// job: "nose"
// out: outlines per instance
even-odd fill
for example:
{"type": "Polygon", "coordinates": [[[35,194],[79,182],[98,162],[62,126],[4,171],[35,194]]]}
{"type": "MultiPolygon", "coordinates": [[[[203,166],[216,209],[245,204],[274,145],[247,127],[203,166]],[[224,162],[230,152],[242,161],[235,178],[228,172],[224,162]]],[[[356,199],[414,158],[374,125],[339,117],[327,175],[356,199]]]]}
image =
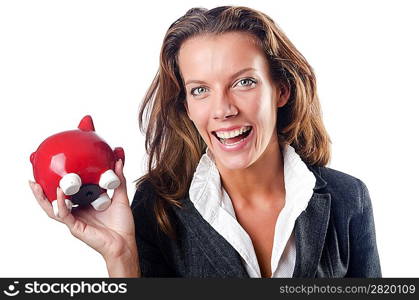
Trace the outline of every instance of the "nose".
{"type": "Polygon", "coordinates": [[[216,119],[221,119],[221,120],[234,116],[238,114],[238,109],[235,104],[233,100],[226,92],[220,92],[219,94],[215,96],[213,110],[213,118],[216,119]]]}
{"type": "Polygon", "coordinates": [[[80,205],[85,205],[89,204],[98,198],[103,192],[103,191],[98,185],[94,184],[86,184],[81,186],[80,190],[75,194],[71,196],[71,199],[73,203],[80,205]]]}

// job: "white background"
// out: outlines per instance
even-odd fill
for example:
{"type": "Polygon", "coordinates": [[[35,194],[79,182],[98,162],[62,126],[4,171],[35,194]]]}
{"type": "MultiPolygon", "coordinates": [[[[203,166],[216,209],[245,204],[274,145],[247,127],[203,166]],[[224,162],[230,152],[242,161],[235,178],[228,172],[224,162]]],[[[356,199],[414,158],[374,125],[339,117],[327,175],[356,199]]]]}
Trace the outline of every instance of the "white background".
{"type": "Polygon", "coordinates": [[[272,17],[312,65],[316,73],[325,124],[331,137],[333,154],[331,167],[362,179],[369,189],[374,209],[378,247],[384,277],[419,277],[418,213],[419,209],[418,144],[418,35],[419,21],[415,1],[185,1],[94,1],[15,1],[0,1],[0,153],[2,158],[0,178],[3,187],[0,210],[0,277],[108,277],[106,267],[100,255],[70,234],[65,226],[47,217],[38,205],[26,182],[33,177],[29,156],[46,137],[58,132],[75,128],[83,115],[92,114],[97,132],[113,147],[122,146],[126,153],[125,173],[128,180],[130,200],[134,192],[134,180],[144,173],[144,139],[137,126],[138,107],[157,69],[160,47],[165,32],[170,24],[192,7],[199,6],[210,8],[221,5],[244,5],[263,11],[272,17]]]}

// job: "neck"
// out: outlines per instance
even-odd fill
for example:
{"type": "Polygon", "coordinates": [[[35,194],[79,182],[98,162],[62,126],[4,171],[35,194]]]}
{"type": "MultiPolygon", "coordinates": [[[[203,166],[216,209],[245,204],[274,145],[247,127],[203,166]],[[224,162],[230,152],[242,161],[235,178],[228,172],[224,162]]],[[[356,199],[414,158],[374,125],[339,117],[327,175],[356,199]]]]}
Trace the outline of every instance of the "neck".
{"type": "Polygon", "coordinates": [[[230,170],[217,166],[220,173],[221,180],[223,185],[233,202],[235,207],[239,208],[252,207],[271,207],[277,205],[278,199],[284,199],[285,191],[283,158],[282,151],[276,138],[269,143],[267,148],[260,158],[250,166],[246,168],[237,170],[230,170]]]}

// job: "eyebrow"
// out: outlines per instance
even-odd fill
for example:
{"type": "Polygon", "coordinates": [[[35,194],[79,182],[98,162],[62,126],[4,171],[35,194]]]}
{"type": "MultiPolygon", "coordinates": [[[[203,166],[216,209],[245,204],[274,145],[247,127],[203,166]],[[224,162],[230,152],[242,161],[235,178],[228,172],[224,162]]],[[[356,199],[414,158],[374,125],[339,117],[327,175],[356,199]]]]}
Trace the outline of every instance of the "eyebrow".
{"type": "MultiPolygon", "coordinates": [[[[231,79],[236,77],[248,71],[254,71],[257,69],[250,67],[249,68],[245,68],[235,73],[230,77],[231,79]]],[[[185,86],[192,83],[203,84],[207,83],[205,81],[197,80],[188,80],[185,84],[185,86]]]]}

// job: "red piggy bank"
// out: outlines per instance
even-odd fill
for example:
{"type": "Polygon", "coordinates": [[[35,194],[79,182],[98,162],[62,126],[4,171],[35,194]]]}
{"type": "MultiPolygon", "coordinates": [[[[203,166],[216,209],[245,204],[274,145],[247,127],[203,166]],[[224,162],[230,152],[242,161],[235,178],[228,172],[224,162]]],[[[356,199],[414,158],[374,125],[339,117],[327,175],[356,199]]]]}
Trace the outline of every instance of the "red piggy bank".
{"type": "Polygon", "coordinates": [[[50,136],[42,142],[36,151],[31,154],[30,159],[32,164],[35,181],[40,184],[47,198],[52,204],[55,214],[58,215],[58,205],[56,199],[56,190],[59,185],[65,194],[65,201],[68,208],[91,205],[95,209],[100,211],[106,209],[112,203],[107,193],[107,189],[115,189],[120,185],[120,181],[118,177],[114,172],[115,164],[118,159],[122,159],[123,163],[125,159],[123,148],[118,147],[112,150],[108,144],[96,134],[93,122],[91,116],[87,115],[81,121],[77,129],[66,131],[50,136]]]}

